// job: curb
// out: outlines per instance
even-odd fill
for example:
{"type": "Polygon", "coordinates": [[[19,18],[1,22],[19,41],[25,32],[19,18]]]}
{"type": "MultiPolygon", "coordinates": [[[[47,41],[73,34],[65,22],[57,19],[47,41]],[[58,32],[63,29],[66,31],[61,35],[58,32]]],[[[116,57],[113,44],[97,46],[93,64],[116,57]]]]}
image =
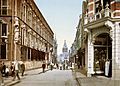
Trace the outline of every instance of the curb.
{"type": "Polygon", "coordinates": [[[7,86],[11,86],[21,82],[20,80],[15,80],[17,81],[12,81],[4,85],[7,86]]]}
{"type": "MultiPolygon", "coordinates": [[[[16,84],[21,82],[22,80],[24,78],[21,78],[21,80],[17,80],[13,81],[12,80],[4,83],[6,84],[2,86],[12,86],[16,84]]],[[[50,70],[48,69],[46,70],[44,71],[46,72],[50,70]]],[[[40,74],[44,72],[39,72],[41,73],[37,73],[40,74]]],[[[29,71],[30,71],[30,70],[29,69],[29,71]]]]}
{"type": "Polygon", "coordinates": [[[80,82],[77,77],[76,72],[74,72],[75,78],[76,81],[79,86],[81,86],[80,82]]]}
{"type": "Polygon", "coordinates": [[[76,81],[78,86],[82,86],[81,85],[76,75],[76,73],[73,69],[72,71],[72,75],[73,73],[74,78],[76,81]]]}
{"type": "Polygon", "coordinates": [[[79,82],[78,78],[75,78],[77,82],[78,85],[81,86],[80,82],[79,82]]]}

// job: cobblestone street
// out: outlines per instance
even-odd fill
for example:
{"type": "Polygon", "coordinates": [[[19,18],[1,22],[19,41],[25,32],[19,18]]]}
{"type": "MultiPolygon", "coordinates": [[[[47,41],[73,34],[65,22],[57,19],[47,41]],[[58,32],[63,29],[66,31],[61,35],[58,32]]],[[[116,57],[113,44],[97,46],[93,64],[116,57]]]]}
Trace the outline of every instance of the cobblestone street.
{"type": "Polygon", "coordinates": [[[40,73],[40,69],[36,69],[36,70],[29,71],[26,73],[27,75],[23,77],[26,77],[22,79],[20,83],[14,85],[17,86],[78,86],[76,84],[76,80],[74,78],[72,74],[72,71],[70,70],[59,70],[55,69],[51,71],[52,70],[47,71],[44,73],[40,73]]]}

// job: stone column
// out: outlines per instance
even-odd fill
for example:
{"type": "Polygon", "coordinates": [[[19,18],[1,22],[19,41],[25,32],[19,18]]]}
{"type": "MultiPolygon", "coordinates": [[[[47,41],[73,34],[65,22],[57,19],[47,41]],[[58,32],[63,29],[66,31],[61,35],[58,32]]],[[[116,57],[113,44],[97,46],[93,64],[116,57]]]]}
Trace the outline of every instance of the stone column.
{"type": "Polygon", "coordinates": [[[20,35],[19,30],[18,26],[19,28],[18,18],[16,16],[15,18],[14,31],[14,60],[19,60],[20,56],[20,46],[18,45],[20,41],[20,37],[19,39],[20,35]]]}
{"type": "Polygon", "coordinates": [[[90,77],[91,77],[92,74],[94,74],[94,48],[92,38],[92,34],[90,30],[88,33],[88,67],[87,76],[90,77]]]}
{"type": "Polygon", "coordinates": [[[120,22],[116,22],[113,29],[113,34],[112,32],[113,36],[112,47],[112,79],[120,79],[120,49],[119,51],[120,47],[120,24],[119,26],[120,22]]]}

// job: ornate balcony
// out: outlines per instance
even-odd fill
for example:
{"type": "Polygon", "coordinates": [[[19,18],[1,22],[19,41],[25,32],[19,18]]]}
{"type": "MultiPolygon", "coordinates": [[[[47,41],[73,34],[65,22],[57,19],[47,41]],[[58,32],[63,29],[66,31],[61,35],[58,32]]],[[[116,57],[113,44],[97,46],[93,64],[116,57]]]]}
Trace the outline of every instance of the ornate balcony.
{"type": "MultiPolygon", "coordinates": [[[[97,27],[102,24],[108,19],[113,18],[113,14],[112,11],[107,7],[110,5],[107,4],[105,9],[103,9],[99,12],[98,12],[92,16],[88,17],[87,14],[84,19],[84,23],[85,27],[87,24],[87,26],[93,24],[94,23],[95,24],[99,23],[99,25],[94,25],[97,26],[97,27]]],[[[94,28],[94,26],[91,27],[94,28]]]]}

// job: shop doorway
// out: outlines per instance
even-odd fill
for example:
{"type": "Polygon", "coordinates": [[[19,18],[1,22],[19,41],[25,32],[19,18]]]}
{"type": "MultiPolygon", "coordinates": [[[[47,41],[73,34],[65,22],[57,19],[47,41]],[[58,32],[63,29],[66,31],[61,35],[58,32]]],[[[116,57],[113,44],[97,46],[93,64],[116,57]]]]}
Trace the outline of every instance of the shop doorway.
{"type": "Polygon", "coordinates": [[[109,34],[105,33],[99,35],[95,38],[94,47],[94,68],[95,74],[99,74],[104,75],[110,77],[112,76],[112,42],[110,37],[109,34]],[[109,65],[108,63],[106,67],[106,62],[109,62],[109,65]]]}

